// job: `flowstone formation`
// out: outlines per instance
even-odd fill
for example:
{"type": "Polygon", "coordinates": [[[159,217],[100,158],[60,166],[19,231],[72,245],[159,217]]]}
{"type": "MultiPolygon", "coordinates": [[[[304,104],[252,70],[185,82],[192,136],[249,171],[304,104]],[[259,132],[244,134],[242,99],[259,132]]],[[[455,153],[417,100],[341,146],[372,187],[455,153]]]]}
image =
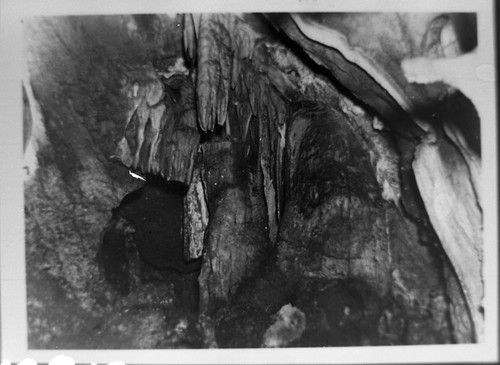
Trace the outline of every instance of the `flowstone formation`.
{"type": "Polygon", "coordinates": [[[408,80],[401,64],[412,57],[451,58],[471,51],[475,46],[475,14],[201,14],[38,18],[26,21],[26,56],[31,79],[24,81],[26,254],[27,266],[29,346],[33,348],[206,348],[350,346],[471,343],[482,339],[482,216],[480,195],[480,120],[473,105],[464,95],[442,83],[418,85],[408,80]]]}

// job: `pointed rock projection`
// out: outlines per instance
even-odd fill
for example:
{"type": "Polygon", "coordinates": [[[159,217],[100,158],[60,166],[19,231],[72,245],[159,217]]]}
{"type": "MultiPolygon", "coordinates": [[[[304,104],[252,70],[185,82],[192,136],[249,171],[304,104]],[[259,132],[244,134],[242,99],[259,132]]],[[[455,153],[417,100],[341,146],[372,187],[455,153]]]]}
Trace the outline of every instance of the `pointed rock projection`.
{"type": "Polygon", "coordinates": [[[194,162],[194,157],[198,149],[200,137],[197,128],[194,100],[194,87],[188,75],[174,75],[167,79],[160,80],[159,76],[143,86],[136,84],[134,92],[136,106],[125,128],[123,137],[118,144],[116,155],[123,164],[128,167],[146,174],[159,174],[169,180],[173,180],[189,184],[191,180],[194,162]]]}

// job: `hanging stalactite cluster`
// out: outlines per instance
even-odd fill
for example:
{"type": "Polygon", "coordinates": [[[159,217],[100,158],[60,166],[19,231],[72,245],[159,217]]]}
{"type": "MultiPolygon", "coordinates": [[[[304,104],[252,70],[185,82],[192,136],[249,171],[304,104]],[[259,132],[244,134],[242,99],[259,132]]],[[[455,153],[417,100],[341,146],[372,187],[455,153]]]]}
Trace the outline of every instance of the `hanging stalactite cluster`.
{"type": "Polygon", "coordinates": [[[194,99],[194,86],[189,76],[178,74],[165,79],[152,71],[151,76],[144,84],[133,83],[132,90],[134,105],[130,118],[126,124],[123,137],[118,144],[116,155],[123,164],[128,167],[146,174],[159,174],[169,180],[174,180],[189,184],[191,180],[195,157],[198,148],[200,137],[197,129],[196,114],[194,99]]]}
{"type": "Polygon", "coordinates": [[[297,93],[295,85],[282,84],[286,78],[281,75],[273,81],[266,73],[269,62],[279,63],[278,58],[266,44],[259,43],[259,37],[242,18],[232,14],[184,15],[183,41],[186,55],[195,67],[189,75],[175,73],[167,78],[160,76],[160,72],[149,71],[149,80],[131,84],[134,106],[124,130],[124,135],[118,144],[116,155],[125,166],[146,174],[159,174],[170,180],[176,180],[189,185],[193,175],[193,169],[201,135],[211,135],[218,126],[222,128],[224,138],[247,145],[246,159],[253,153],[261,169],[269,220],[270,235],[275,240],[277,232],[277,223],[284,197],[283,163],[288,103],[285,93],[297,93]],[[251,61],[254,55],[259,62],[251,61]]]}

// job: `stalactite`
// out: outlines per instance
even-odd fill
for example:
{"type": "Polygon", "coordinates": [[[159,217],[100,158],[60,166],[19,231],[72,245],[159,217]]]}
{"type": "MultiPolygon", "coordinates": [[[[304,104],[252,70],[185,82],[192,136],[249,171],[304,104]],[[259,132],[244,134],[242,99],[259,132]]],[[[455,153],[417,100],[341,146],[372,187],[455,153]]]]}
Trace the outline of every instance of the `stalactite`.
{"type": "Polygon", "coordinates": [[[189,184],[191,179],[195,156],[199,143],[199,134],[197,130],[196,114],[194,103],[194,87],[189,77],[182,75],[175,75],[164,80],[165,85],[157,79],[142,86],[137,86],[136,95],[140,98],[135,109],[125,127],[124,136],[118,144],[116,155],[125,166],[138,170],[143,173],[160,174],[168,180],[174,180],[189,184]],[[164,95],[175,95],[179,94],[178,98],[164,95]]]}
{"type": "Polygon", "coordinates": [[[201,179],[200,171],[198,170],[194,175],[186,196],[184,202],[184,255],[187,260],[196,259],[202,257],[206,229],[208,225],[209,219],[208,209],[206,201],[204,188],[201,179]]]}
{"type": "Polygon", "coordinates": [[[242,80],[244,80],[244,84],[246,88],[250,105],[252,109],[252,112],[256,115],[258,114],[259,106],[259,85],[258,81],[255,80],[255,77],[253,73],[251,74],[244,75],[247,76],[242,80]]]}
{"type": "Polygon", "coordinates": [[[245,141],[247,136],[250,123],[253,114],[252,113],[251,108],[248,102],[244,101],[242,101],[238,103],[237,108],[237,116],[238,120],[241,124],[241,128],[240,129],[241,133],[240,137],[242,141],[245,141]]]}
{"type": "Polygon", "coordinates": [[[242,141],[246,141],[252,123],[259,122],[259,159],[263,176],[264,189],[268,211],[271,237],[276,237],[278,219],[281,213],[281,207],[284,197],[282,166],[284,152],[287,111],[287,105],[278,91],[273,87],[272,80],[268,79],[267,75],[261,73],[246,59],[240,62],[240,72],[233,90],[233,98],[235,105],[235,114],[236,120],[230,122],[236,125],[240,133],[237,137],[242,141]]]}
{"type": "Polygon", "coordinates": [[[198,65],[197,83],[196,86],[197,93],[198,119],[201,129],[205,132],[213,130],[216,124],[222,125],[226,122],[228,117],[227,112],[232,66],[232,45],[231,36],[232,24],[235,19],[231,16],[216,14],[204,14],[200,16],[199,24],[198,43],[197,51],[198,65]]]}
{"type": "Polygon", "coordinates": [[[232,47],[234,52],[233,59],[231,83],[231,88],[234,89],[239,80],[243,61],[251,58],[253,48],[255,41],[258,36],[247,24],[238,17],[235,17],[235,25],[233,29],[233,45],[232,47]]]}
{"type": "Polygon", "coordinates": [[[196,56],[197,45],[195,25],[195,18],[194,20],[195,15],[191,14],[185,14],[183,18],[183,43],[186,54],[190,59],[194,59],[196,56]]]}
{"type": "Polygon", "coordinates": [[[282,209],[284,202],[285,181],[284,176],[284,161],[286,142],[286,133],[287,125],[284,123],[278,126],[278,131],[279,137],[277,142],[276,155],[276,178],[277,196],[276,213],[279,220],[282,214],[282,209]]]}
{"type": "Polygon", "coordinates": [[[270,136],[270,131],[269,131],[271,123],[266,114],[262,114],[259,118],[260,127],[259,128],[260,133],[259,138],[260,142],[259,147],[259,158],[263,179],[263,185],[265,200],[266,200],[269,231],[269,235],[271,242],[275,242],[277,237],[278,228],[277,215],[277,201],[275,183],[275,178],[273,172],[273,162],[271,147],[272,140],[270,136]]]}

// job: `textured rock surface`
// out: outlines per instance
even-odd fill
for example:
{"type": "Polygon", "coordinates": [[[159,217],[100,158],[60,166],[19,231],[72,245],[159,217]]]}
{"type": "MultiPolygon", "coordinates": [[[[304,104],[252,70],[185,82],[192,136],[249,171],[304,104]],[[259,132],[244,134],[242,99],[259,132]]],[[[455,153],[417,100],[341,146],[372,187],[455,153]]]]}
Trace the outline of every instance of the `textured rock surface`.
{"type": "MultiPolygon", "coordinates": [[[[337,48],[327,47],[321,44],[323,39],[342,38],[340,45],[345,44],[345,48],[349,49],[351,53],[362,59],[367,59],[362,54],[364,48],[359,47],[359,52],[351,49],[354,45],[346,44],[343,33],[336,31],[334,21],[326,28],[327,32],[320,37],[313,34],[307,34],[308,29],[314,30],[318,29],[316,20],[305,19],[301,17],[296,19],[304,21],[296,24],[291,18],[283,17],[278,23],[288,36],[303,47],[314,61],[323,66],[358,99],[362,101],[378,112],[393,130],[409,138],[421,136],[422,132],[418,126],[414,124],[410,117],[403,111],[403,107],[391,96],[383,86],[373,80],[374,75],[352,60],[337,48]],[[301,31],[312,38],[310,39],[303,35],[301,31]],[[369,84],[369,88],[363,87],[369,84]]],[[[356,35],[357,30],[368,32],[369,27],[365,20],[359,19],[361,23],[365,24],[366,28],[357,22],[352,24],[352,29],[356,35]]],[[[388,20],[383,16],[375,22],[383,22],[388,20]]],[[[383,54],[385,50],[380,49],[378,53],[383,54]]],[[[394,19],[388,19],[392,24],[394,19]]],[[[385,85],[393,85],[391,82],[385,85]]]]}
{"type": "MultiPolygon", "coordinates": [[[[437,341],[449,341],[449,325],[444,321],[435,328],[424,319],[427,308],[432,305],[431,296],[439,297],[444,301],[446,291],[437,262],[428,248],[421,246],[417,227],[401,215],[394,206],[384,201],[375,177],[375,170],[369,165],[368,150],[359,134],[354,134],[344,115],[316,107],[312,112],[306,109],[297,115],[291,125],[290,138],[296,138],[289,146],[301,146],[296,153],[290,151],[290,185],[291,196],[281,223],[278,251],[278,265],[291,277],[301,281],[303,276],[320,279],[356,279],[367,284],[382,298],[394,298],[408,316],[405,320],[410,328],[405,338],[399,338],[400,343],[423,343],[437,341]],[[294,133],[298,128],[293,126],[302,124],[303,134],[294,133]],[[429,337],[432,331],[434,337],[429,337]]],[[[442,318],[446,316],[446,305],[438,309],[442,318]]]]}
{"type": "Polygon", "coordinates": [[[449,98],[445,84],[415,85],[406,81],[399,63],[409,55],[441,57],[456,53],[450,18],[434,14],[364,14],[280,16],[204,14],[171,17],[152,15],[104,17],[46,18],[29,23],[31,85],[25,80],[26,228],[30,345],[34,347],[116,348],[259,347],[263,345],[304,346],[376,345],[472,342],[481,329],[481,211],[478,203],[479,161],[478,120],[470,103],[453,107],[460,94],[449,98]],[[125,196],[145,184],[128,176],[128,167],[150,179],[152,173],[184,183],[182,195],[165,199],[164,190],[151,190],[148,200],[120,218],[111,216],[125,196]],[[183,275],[167,269],[187,258],[201,258],[201,271],[183,275]],[[299,315],[292,325],[273,327],[276,313],[289,303],[299,315]],[[334,34],[327,47],[317,42],[317,34],[334,34]],[[97,255],[108,241],[113,249],[97,255]],[[163,243],[175,241],[175,251],[163,243]]]}
{"type": "Polygon", "coordinates": [[[248,181],[252,172],[246,168],[242,159],[241,149],[228,142],[216,142],[205,145],[203,152],[204,158],[204,167],[202,173],[202,179],[207,187],[207,197],[210,220],[206,234],[204,262],[200,276],[201,296],[201,312],[213,313],[220,306],[228,303],[245,277],[250,277],[260,264],[265,256],[265,249],[269,245],[268,240],[264,201],[262,191],[256,187],[249,186],[248,181]]]}
{"type": "MultiPolygon", "coordinates": [[[[131,17],[78,17],[74,18],[44,18],[29,23],[27,30],[30,48],[29,61],[33,93],[40,106],[43,126],[35,125],[31,133],[27,129],[27,150],[34,146],[38,163],[34,165],[27,154],[26,165],[38,167],[28,170],[25,185],[26,237],[26,253],[28,297],[29,346],[35,348],[85,348],[182,347],[188,344],[175,330],[178,320],[187,313],[174,307],[174,284],[182,279],[151,272],[140,282],[132,280],[129,297],[117,301],[117,293],[106,280],[99,268],[96,256],[113,208],[117,206],[123,197],[140,186],[140,182],[130,177],[126,168],[110,161],[124,124],[128,118],[129,102],[121,81],[127,79],[126,68],[141,65],[151,43],[139,43],[139,33],[130,33],[126,25],[135,23],[131,17]]],[[[132,264],[130,275],[137,280],[132,264]]]]}
{"type": "Polygon", "coordinates": [[[196,170],[184,201],[183,233],[184,247],[184,255],[186,259],[196,259],[202,257],[204,244],[205,235],[209,219],[209,216],[205,193],[199,170],[196,170]]]}
{"type": "MultiPolygon", "coordinates": [[[[99,274],[95,259],[96,249],[102,236],[102,229],[111,216],[110,207],[117,204],[122,195],[136,186],[132,179],[128,179],[125,171],[107,161],[106,156],[111,154],[112,146],[107,142],[114,132],[118,121],[124,115],[119,112],[124,105],[124,100],[120,94],[119,73],[104,62],[91,65],[87,63],[77,67],[71,48],[65,48],[72,36],[78,39],[78,25],[62,19],[53,19],[51,23],[42,21],[38,25],[43,31],[30,33],[36,46],[31,55],[32,86],[40,104],[47,143],[37,151],[38,169],[31,172],[25,185],[26,238],[28,277],[28,285],[39,277],[47,277],[47,290],[28,291],[28,312],[33,331],[30,343],[38,347],[50,346],[59,339],[76,340],[70,337],[84,327],[89,317],[102,316],[108,300],[106,296],[107,285],[99,274]],[[50,323],[38,323],[39,313],[48,310],[53,302],[57,302],[56,292],[62,302],[72,303],[72,311],[82,313],[83,320],[74,322],[72,331],[60,331],[50,323]],[[55,29],[64,29],[64,39],[52,40],[55,29]],[[93,75],[92,80],[87,78],[89,74],[93,75]]],[[[84,42],[73,45],[82,52],[93,45],[84,42]]],[[[58,321],[57,316],[48,317],[58,321]]],[[[64,322],[65,327],[72,322],[64,322]]]]}
{"type": "Polygon", "coordinates": [[[306,326],[306,315],[298,309],[289,304],[283,306],[275,316],[276,320],[266,331],[264,335],[263,342],[264,347],[284,347],[289,345],[301,338],[306,326]]]}
{"type": "Polygon", "coordinates": [[[428,208],[428,213],[444,248],[461,282],[476,328],[477,334],[482,333],[482,298],[483,294],[482,263],[483,256],[481,234],[482,227],[481,214],[474,191],[467,164],[456,148],[443,139],[438,137],[438,140],[425,143],[419,147],[414,164],[417,180],[422,197],[428,208]],[[453,170],[453,174],[448,173],[453,170]]]}
{"type": "MultiPolygon", "coordinates": [[[[425,130],[429,130],[429,124],[444,126],[445,130],[465,159],[470,175],[464,175],[466,185],[472,182],[476,195],[473,201],[466,196],[463,201],[457,194],[455,203],[461,206],[480,206],[479,178],[480,172],[480,161],[478,144],[479,122],[470,103],[461,96],[447,97],[446,84],[432,83],[425,85],[410,84],[403,75],[400,63],[406,57],[425,57],[434,58],[453,57],[473,50],[477,43],[476,32],[464,33],[458,26],[467,23],[473,30],[476,19],[473,14],[307,14],[294,16],[294,23],[285,17],[275,20],[289,36],[306,50],[315,61],[324,66],[359,99],[374,108],[383,118],[385,128],[389,128],[406,137],[421,135],[422,130],[415,129],[415,123],[408,119],[409,115],[425,130]],[[446,99],[447,107],[444,112],[439,104],[442,99],[446,99]],[[410,113],[406,117],[400,115],[400,107],[410,113]],[[458,100],[464,100],[460,109],[455,106],[458,100]],[[369,88],[359,86],[366,83],[371,84],[369,88]],[[328,47],[323,47],[310,40],[321,43],[328,47]],[[377,82],[369,80],[365,72],[377,82]],[[302,31],[305,37],[297,31],[296,26],[302,31]],[[347,60],[353,63],[346,66],[347,60]]],[[[447,252],[455,269],[467,277],[468,283],[462,283],[465,292],[472,292],[469,296],[476,297],[475,303],[469,302],[478,331],[481,332],[481,315],[477,312],[482,290],[482,281],[480,275],[482,255],[478,246],[483,245],[479,230],[474,227],[472,236],[462,248],[470,252],[472,263],[466,264],[450,257],[460,257],[461,251],[457,245],[449,245],[447,252]],[[468,274],[471,265],[475,266],[472,273],[468,274]]],[[[408,196],[408,189],[413,179],[410,165],[414,153],[400,142],[398,147],[402,150],[401,170],[404,208],[419,220],[426,219],[419,213],[414,213],[419,210],[408,196]]],[[[461,212],[452,210],[448,214],[454,222],[430,218],[436,231],[460,231],[461,226],[454,223],[464,221],[461,212]]],[[[432,179],[436,182],[444,177],[437,170],[432,168],[432,162],[421,158],[420,164],[428,166],[428,173],[422,177],[422,168],[414,169],[417,181],[432,179]]],[[[481,210],[464,208],[469,212],[468,223],[475,227],[482,218],[481,210]]],[[[425,208],[431,216],[435,200],[424,199],[425,208]]],[[[418,188],[423,196],[433,194],[422,190],[430,188],[420,183],[418,188]]],[[[455,308],[461,305],[463,298],[459,295],[453,298],[455,308]]],[[[456,192],[462,189],[451,182],[450,188],[456,192]]],[[[467,309],[463,308],[459,311],[464,315],[467,309]]]]}
{"type": "MultiPolygon", "coordinates": [[[[165,182],[162,178],[149,176],[147,181],[143,187],[127,195],[122,201],[119,207],[114,209],[112,222],[106,231],[99,253],[106,253],[108,261],[117,259],[122,253],[127,251],[127,246],[134,245],[144,260],[151,265],[160,269],[173,269],[183,273],[197,271],[200,267],[200,260],[185,260],[183,238],[183,221],[184,201],[187,189],[182,184],[173,182],[165,182]]],[[[104,268],[108,267],[105,263],[104,268]]]]}
{"type": "Polygon", "coordinates": [[[124,127],[123,138],[119,141],[116,156],[125,166],[140,171],[145,174],[158,174],[168,180],[173,180],[185,183],[187,186],[191,181],[195,159],[195,155],[198,149],[200,136],[197,130],[196,113],[194,102],[194,88],[190,78],[182,74],[175,74],[164,81],[154,71],[149,71],[150,80],[144,81],[145,85],[133,84],[134,108],[130,118],[124,127]]]}

